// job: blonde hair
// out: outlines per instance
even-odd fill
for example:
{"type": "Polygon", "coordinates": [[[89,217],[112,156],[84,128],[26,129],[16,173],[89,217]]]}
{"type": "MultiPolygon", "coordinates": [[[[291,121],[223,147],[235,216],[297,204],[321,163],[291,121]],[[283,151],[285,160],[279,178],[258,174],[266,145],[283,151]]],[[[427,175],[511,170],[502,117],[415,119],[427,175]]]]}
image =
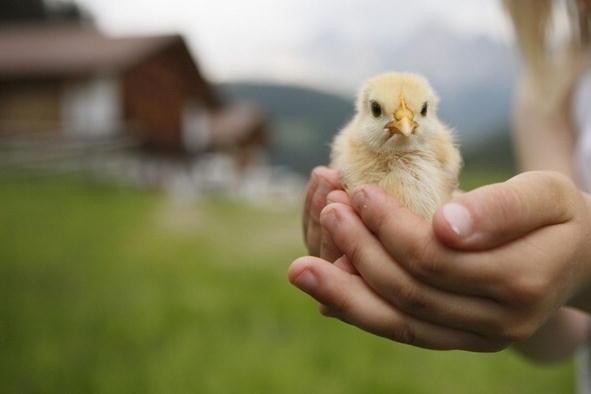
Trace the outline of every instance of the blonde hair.
{"type": "Polygon", "coordinates": [[[543,95],[548,110],[555,109],[565,98],[580,67],[586,52],[590,44],[590,5],[580,0],[503,0],[504,5],[512,19],[516,35],[516,42],[522,54],[525,77],[525,87],[530,94],[543,95]]]}

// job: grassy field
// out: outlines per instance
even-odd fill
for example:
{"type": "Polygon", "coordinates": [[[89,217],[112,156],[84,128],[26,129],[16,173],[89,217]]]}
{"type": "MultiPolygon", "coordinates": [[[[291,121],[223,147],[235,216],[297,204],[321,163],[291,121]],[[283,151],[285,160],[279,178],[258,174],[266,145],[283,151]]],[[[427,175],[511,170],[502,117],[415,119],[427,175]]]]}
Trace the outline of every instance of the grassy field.
{"type": "MultiPolygon", "coordinates": [[[[510,352],[484,355],[461,352],[432,352],[395,344],[318,315],[315,304],[291,287],[286,280],[286,265],[304,252],[300,241],[298,208],[274,206],[264,208],[221,199],[204,201],[187,206],[172,203],[164,196],[68,177],[9,177],[0,178],[0,393],[420,393],[572,393],[572,362],[556,367],[533,367],[510,352]]],[[[468,189],[482,182],[482,177],[466,175],[464,187],[468,189]]]]}

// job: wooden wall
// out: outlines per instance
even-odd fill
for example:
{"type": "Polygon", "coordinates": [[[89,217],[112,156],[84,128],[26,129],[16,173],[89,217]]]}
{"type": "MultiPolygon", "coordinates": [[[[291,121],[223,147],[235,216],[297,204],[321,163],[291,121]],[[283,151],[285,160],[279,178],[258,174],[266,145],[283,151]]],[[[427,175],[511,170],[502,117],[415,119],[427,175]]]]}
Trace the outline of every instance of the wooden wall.
{"type": "Polygon", "coordinates": [[[207,109],[213,109],[219,107],[219,102],[210,88],[200,76],[184,43],[180,39],[178,42],[131,69],[124,75],[122,84],[123,96],[124,116],[132,126],[136,133],[149,147],[153,147],[163,150],[177,151],[182,150],[182,112],[185,105],[191,100],[201,102],[207,109]]]}
{"type": "Polygon", "coordinates": [[[0,132],[8,133],[21,132],[57,132],[61,127],[61,84],[56,81],[48,81],[39,80],[35,81],[0,81],[0,132]]]}

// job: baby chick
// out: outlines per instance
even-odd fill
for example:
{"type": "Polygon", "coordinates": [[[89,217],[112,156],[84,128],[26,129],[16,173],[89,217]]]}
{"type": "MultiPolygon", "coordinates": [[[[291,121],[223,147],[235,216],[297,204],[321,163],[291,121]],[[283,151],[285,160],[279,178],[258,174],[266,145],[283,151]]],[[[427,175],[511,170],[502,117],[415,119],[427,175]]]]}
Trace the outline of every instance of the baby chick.
{"type": "Polygon", "coordinates": [[[462,162],[458,149],[454,144],[452,130],[440,122],[436,113],[438,98],[426,79],[416,74],[392,72],[376,76],[367,81],[358,95],[356,114],[350,123],[336,135],[332,145],[331,167],[339,171],[347,189],[351,190],[362,184],[377,184],[393,196],[412,212],[426,219],[430,220],[438,207],[449,199],[458,186],[458,177],[462,162]]]}

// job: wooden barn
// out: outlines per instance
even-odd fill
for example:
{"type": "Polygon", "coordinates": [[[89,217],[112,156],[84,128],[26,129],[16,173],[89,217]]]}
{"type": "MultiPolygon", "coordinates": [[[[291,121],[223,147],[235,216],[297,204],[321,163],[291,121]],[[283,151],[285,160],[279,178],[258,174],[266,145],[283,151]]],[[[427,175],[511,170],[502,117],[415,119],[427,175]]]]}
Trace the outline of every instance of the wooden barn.
{"type": "Polygon", "coordinates": [[[75,138],[106,138],[123,135],[132,137],[151,150],[190,154],[214,150],[232,152],[242,162],[247,163],[265,144],[265,121],[259,110],[248,105],[227,107],[201,73],[184,40],[180,35],[121,37],[108,37],[92,26],[41,24],[20,26],[16,25],[0,28],[0,133],[53,133],[75,138]]]}

